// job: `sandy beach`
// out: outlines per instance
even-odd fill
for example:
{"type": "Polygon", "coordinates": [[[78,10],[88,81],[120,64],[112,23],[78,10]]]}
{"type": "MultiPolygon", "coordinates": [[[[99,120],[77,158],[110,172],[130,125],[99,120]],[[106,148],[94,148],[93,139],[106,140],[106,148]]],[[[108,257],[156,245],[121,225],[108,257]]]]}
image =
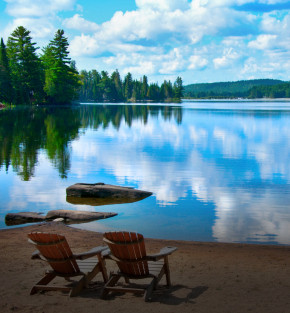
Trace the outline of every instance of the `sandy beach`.
{"type": "MultiPolygon", "coordinates": [[[[173,286],[169,289],[164,286],[165,282],[164,277],[153,295],[152,302],[144,302],[143,297],[130,294],[112,295],[106,300],[100,299],[100,293],[103,285],[101,275],[97,275],[88,289],[83,290],[78,297],[71,298],[59,291],[52,291],[31,296],[29,294],[31,288],[42,276],[48,266],[43,262],[30,258],[34,248],[27,240],[27,234],[31,231],[37,231],[56,232],[65,235],[74,252],[83,252],[95,246],[102,245],[102,234],[75,229],[58,223],[48,223],[19,228],[0,230],[0,237],[1,261],[0,312],[59,312],[173,312],[215,312],[230,313],[247,312],[280,313],[289,312],[290,300],[290,247],[280,246],[208,243],[146,239],[147,253],[158,252],[161,247],[170,245],[178,247],[178,251],[171,255],[169,259],[173,286]]],[[[111,261],[106,261],[108,272],[116,269],[115,264],[111,261]]]]}

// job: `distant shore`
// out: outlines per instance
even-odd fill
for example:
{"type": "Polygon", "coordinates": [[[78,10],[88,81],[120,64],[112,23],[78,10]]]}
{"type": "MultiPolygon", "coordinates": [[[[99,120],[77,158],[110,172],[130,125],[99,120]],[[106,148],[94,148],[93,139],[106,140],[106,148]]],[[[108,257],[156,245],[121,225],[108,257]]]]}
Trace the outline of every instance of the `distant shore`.
{"type": "MultiPolygon", "coordinates": [[[[289,279],[290,269],[290,246],[284,246],[210,243],[145,239],[148,254],[156,252],[162,247],[170,245],[178,247],[177,251],[169,257],[172,281],[172,287],[168,289],[164,287],[164,279],[153,295],[152,303],[144,303],[143,298],[131,294],[110,296],[108,300],[100,300],[100,294],[102,286],[101,275],[97,276],[93,284],[76,298],[71,298],[60,292],[50,292],[29,296],[30,288],[42,277],[44,270],[49,267],[43,262],[29,259],[34,250],[33,246],[27,242],[27,234],[32,231],[58,232],[65,235],[74,252],[82,252],[99,245],[103,245],[102,234],[73,228],[57,223],[47,223],[24,227],[0,230],[1,293],[0,313],[15,311],[20,312],[43,312],[47,313],[72,312],[149,312],[191,312],[208,313],[243,312],[284,313],[289,309],[290,299],[289,291],[290,287],[289,279]]],[[[116,269],[115,264],[111,261],[107,261],[108,272],[116,269]]]]}

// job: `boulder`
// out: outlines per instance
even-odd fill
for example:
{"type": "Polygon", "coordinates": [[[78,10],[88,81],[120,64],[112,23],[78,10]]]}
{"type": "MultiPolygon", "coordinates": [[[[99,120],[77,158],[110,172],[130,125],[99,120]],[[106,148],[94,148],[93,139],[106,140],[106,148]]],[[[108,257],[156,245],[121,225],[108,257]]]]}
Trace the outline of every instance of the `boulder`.
{"type": "Polygon", "coordinates": [[[85,211],[65,210],[52,210],[47,213],[46,218],[48,220],[54,220],[59,218],[63,218],[66,222],[67,220],[74,221],[89,221],[107,218],[112,217],[117,215],[117,213],[107,212],[95,212],[85,211]]]}
{"type": "Polygon", "coordinates": [[[48,212],[46,216],[44,216],[39,213],[30,212],[8,213],[5,217],[5,222],[7,226],[18,225],[29,223],[49,221],[61,222],[62,221],[66,223],[66,224],[81,223],[89,222],[95,220],[109,218],[117,215],[117,213],[109,212],[95,212],[85,211],[63,210],[53,210],[48,212]]]}
{"type": "Polygon", "coordinates": [[[114,199],[118,198],[119,199],[123,198],[128,199],[132,199],[141,200],[153,194],[151,192],[135,189],[131,187],[125,187],[113,185],[110,185],[102,183],[89,184],[85,183],[77,183],[68,187],[66,190],[67,196],[72,197],[83,197],[87,198],[91,197],[96,198],[109,198],[114,199]]]}
{"type": "Polygon", "coordinates": [[[29,212],[20,212],[16,213],[10,213],[6,214],[5,218],[5,222],[7,226],[18,225],[27,223],[31,223],[45,221],[45,216],[41,215],[41,213],[29,212]]]}

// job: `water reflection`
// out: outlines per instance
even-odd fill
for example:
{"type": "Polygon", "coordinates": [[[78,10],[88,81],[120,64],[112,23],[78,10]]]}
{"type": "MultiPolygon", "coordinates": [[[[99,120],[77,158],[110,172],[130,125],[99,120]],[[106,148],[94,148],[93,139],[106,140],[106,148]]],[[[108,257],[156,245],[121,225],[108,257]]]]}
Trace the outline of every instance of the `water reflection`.
{"type": "Polygon", "coordinates": [[[122,120],[130,127],[132,124],[133,120],[141,120],[145,125],[149,115],[158,115],[161,111],[161,116],[166,120],[170,120],[173,116],[179,124],[182,120],[182,110],[180,107],[154,106],[123,106],[111,105],[108,106],[54,107],[21,107],[14,110],[6,110],[1,112],[0,117],[0,171],[5,168],[7,172],[10,164],[13,168],[23,180],[27,181],[34,176],[35,167],[38,161],[38,152],[43,149],[52,163],[58,170],[61,178],[66,178],[71,166],[71,151],[70,142],[74,140],[78,137],[80,129],[85,129],[90,128],[97,129],[101,127],[105,129],[111,124],[118,130],[122,120]]]}
{"type": "MultiPolygon", "coordinates": [[[[107,183],[131,186],[154,192],[154,197],[127,205],[114,205],[107,210],[119,212],[118,217],[86,226],[90,229],[131,229],[139,231],[150,237],[202,240],[213,240],[227,242],[252,242],[290,244],[290,170],[288,164],[290,155],[290,110],[286,107],[273,110],[261,108],[253,109],[249,103],[242,109],[193,108],[192,103],[184,103],[183,107],[130,105],[118,106],[91,105],[65,109],[49,108],[32,109],[7,112],[1,115],[0,141],[2,173],[6,171],[10,195],[5,204],[5,208],[15,209],[19,205],[24,209],[28,203],[40,208],[67,207],[63,191],[70,183],[103,181],[107,183]],[[14,178],[9,182],[11,166],[24,179],[32,181],[21,183],[14,178]],[[49,164],[53,164],[61,177],[57,180],[49,164]],[[32,134],[38,129],[35,141],[29,137],[29,127],[32,134]],[[18,120],[23,121],[21,126],[11,125],[18,120]],[[29,118],[39,124],[29,126],[29,118]],[[25,129],[21,135],[16,129],[25,129]],[[14,130],[11,135],[6,127],[14,130]],[[21,150],[15,153],[20,144],[21,150]],[[12,119],[8,122],[9,113],[12,119]]],[[[106,206],[97,209],[106,210],[106,206]]]]}

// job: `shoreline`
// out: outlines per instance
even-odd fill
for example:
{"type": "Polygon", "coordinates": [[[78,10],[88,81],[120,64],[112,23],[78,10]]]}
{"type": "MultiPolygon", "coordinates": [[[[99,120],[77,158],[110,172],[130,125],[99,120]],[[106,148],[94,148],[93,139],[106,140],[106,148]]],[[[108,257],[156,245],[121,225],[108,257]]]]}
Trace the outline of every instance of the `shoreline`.
{"type": "MultiPolygon", "coordinates": [[[[100,294],[103,284],[99,273],[89,288],[82,291],[78,297],[71,298],[60,292],[49,292],[29,296],[30,288],[42,277],[43,271],[49,267],[44,262],[29,259],[34,248],[27,240],[27,234],[32,231],[56,232],[65,235],[72,249],[76,253],[88,250],[95,246],[103,245],[102,233],[84,230],[53,222],[49,223],[0,230],[0,243],[1,253],[0,257],[2,282],[0,291],[1,299],[0,309],[2,313],[11,311],[56,313],[63,312],[96,312],[96,308],[101,312],[107,311],[114,312],[147,312],[151,309],[155,312],[221,312],[254,312],[273,313],[286,312],[290,303],[290,284],[289,280],[290,268],[290,246],[232,243],[198,242],[189,241],[154,239],[145,239],[147,254],[158,252],[164,246],[175,246],[179,249],[169,257],[172,285],[170,289],[164,287],[164,277],[153,295],[152,303],[144,303],[143,298],[130,294],[111,295],[108,300],[100,300],[100,294]]],[[[106,261],[108,272],[117,269],[113,261],[106,261]]]]}

